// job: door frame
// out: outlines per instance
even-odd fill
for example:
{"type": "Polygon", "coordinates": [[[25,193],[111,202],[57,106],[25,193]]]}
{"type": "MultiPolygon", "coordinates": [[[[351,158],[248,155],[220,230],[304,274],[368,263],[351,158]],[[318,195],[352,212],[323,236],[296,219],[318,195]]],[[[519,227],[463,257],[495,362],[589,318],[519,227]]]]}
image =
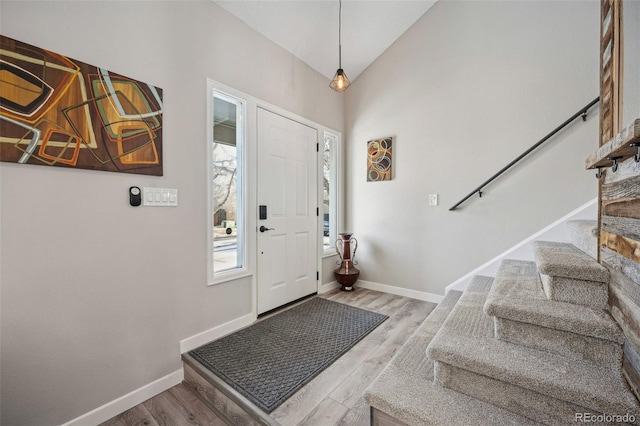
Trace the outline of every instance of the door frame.
{"type": "MultiPolygon", "coordinates": [[[[257,119],[258,107],[317,130],[317,143],[319,147],[323,147],[323,140],[325,131],[338,135],[339,140],[342,140],[342,133],[332,128],[325,126],[282,108],[230,87],[211,79],[207,79],[207,98],[208,106],[213,90],[230,95],[245,102],[246,125],[245,134],[245,169],[246,189],[245,197],[246,227],[246,246],[245,250],[246,260],[246,273],[232,277],[228,280],[220,281],[215,281],[212,285],[222,284],[226,285],[238,281],[251,279],[251,316],[257,319],[257,240],[258,236],[257,203],[257,119]]],[[[322,242],[322,223],[321,216],[317,216],[316,231],[318,236],[315,249],[316,267],[319,274],[316,284],[316,290],[319,294],[322,290],[323,272],[323,258],[328,257],[324,253],[322,242]]],[[[316,176],[318,188],[317,193],[317,207],[322,208],[322,192],[319,186],[322,181],[322,156],[318,154],[317,159],[316,176]]],[[[338,212],[342,211],[339,205],[338,212]]],[[[343,191],[339,189],[339,195],[343,191]]],[[[338,170],[339,175],[343,174],[338,170]]]]}

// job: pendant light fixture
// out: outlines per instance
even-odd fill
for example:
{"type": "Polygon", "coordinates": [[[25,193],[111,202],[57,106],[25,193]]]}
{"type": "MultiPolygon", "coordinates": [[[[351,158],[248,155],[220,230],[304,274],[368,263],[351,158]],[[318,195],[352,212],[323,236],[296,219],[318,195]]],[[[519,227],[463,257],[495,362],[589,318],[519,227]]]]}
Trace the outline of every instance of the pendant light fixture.
{"type": "Polygon", "coordinates": [[[339,0],[339,67],[335,75],[329,85],[331,89],[337,92],[342,92],[348,88],[351,83],[341,67],[341,12],[342,8],[341,4],[341,0],[339,0]]]}

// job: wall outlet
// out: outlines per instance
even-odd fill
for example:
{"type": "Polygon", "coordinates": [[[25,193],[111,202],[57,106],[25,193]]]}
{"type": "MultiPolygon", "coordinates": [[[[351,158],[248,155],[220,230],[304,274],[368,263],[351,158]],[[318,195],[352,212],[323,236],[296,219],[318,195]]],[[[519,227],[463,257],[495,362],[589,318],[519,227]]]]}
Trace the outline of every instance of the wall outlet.
{"type": "Polygon", "coordinates": [[[429,200],[429,206],[437,206],[438,204],[438,194],[429,194],[428,198],[429,200]]]}

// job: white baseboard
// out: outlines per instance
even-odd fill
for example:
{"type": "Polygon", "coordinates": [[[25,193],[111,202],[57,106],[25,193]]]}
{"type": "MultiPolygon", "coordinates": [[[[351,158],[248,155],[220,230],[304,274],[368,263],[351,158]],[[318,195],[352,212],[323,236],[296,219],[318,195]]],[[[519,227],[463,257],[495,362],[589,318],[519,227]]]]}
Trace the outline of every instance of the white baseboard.
{"type": "Polygon", "coordinates": [[[340,285],[337,281],[333,281],[325,284],[320,285],[318,290],[318,294],[322,294],[332,290],[338,287],[340,287],[340,285]]]}
{"type": "Polygon", "coordinates": [[[533,253],[528,250],[528,246],[531,242],[542,239],[550,241],[568,241],[565,228],[565,223],[570,220],[583,219],[597,219],[597,197],[586,203],[540,230],[519,243],[473,270],[447,286],[445,289],[445,293],[451,290],[465,291],[468,286],[475,275],[481,275],[493,277],[495,276],[501,261],[507,257],[520,260],[534,260],[533,253]]]}
{"type": "Polygon", "coordinates": [[[442,296],[426,292],[392,286],[368,281],[358,280],[355,285],[355,287],[360,287],[368,289],[387,293],[435,303],[440,303],[444,297],[442,296]]]}
{"type": "Polygon", "coordinates": [[[180,341],[180,354],[185,353],[197,348],[207,343],[220,338],[226,335],[236,331],[251,324],[256,320],[256,316],[253,314],[249,314],[230,321],[180,341]]]}
{"type": "Polygon", "coordinates": [[[184,377],[184,372],[182,368],[144,386],[139,388],[100,407],[70,421],[62,426],[83,426],[91,424],[96,425],[104,422],[157,395],[182,382],[184,377]]]}
{"type": "MultiPolygon", "coordinates": [[[[159,394],[176,385],[182,382],[184,377],[184,372],[182,368],[136,390],[66,423],[62,426],[83,426],[89,424],[100,424],[159,394]]],[[[255,321],[255,315],[249,314],[185,339],[180,342],[180,352],[185,353],[202,345],[249,325],[255,321]]]]}

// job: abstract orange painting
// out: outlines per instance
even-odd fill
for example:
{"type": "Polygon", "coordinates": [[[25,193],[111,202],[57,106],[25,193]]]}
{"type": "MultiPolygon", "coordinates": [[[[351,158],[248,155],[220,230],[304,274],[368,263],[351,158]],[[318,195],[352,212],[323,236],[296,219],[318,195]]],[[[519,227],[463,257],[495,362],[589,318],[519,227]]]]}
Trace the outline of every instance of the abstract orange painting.
{"type": "Polygon", "coordinates": [[[162,89],[71,58],[0,35],[0,161],[7,162],[99,170],[161,176],[163,172],[162,157],[162,128],[163,110],[162,89]]]}

